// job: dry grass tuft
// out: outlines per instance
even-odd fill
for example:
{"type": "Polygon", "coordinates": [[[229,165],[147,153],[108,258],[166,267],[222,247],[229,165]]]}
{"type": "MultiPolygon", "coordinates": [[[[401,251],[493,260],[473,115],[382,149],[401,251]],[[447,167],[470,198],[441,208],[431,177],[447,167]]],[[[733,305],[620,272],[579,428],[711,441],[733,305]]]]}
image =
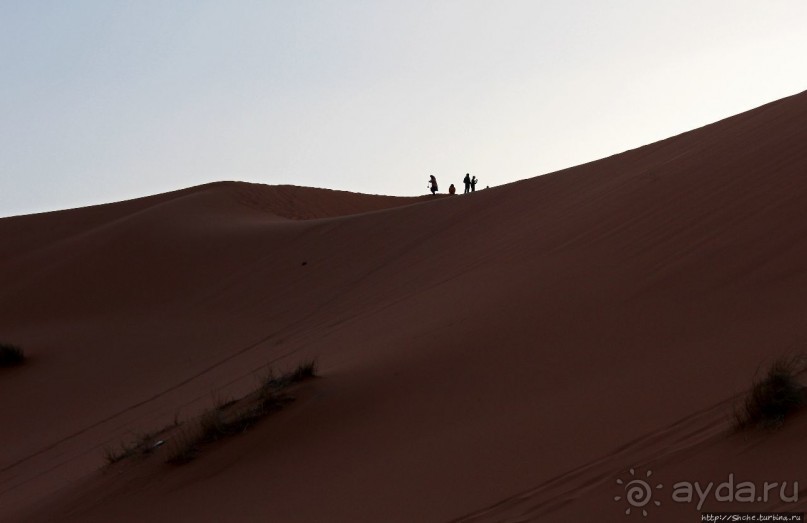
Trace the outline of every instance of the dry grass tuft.
{"type": "Polygon", "coordinates": [[[775,361],[764,376],[755,380],[743,403],[735,413],[736,426],[739,430],[756,426],[769,427],[781,426],[786,417],[802,407],[807,399],[805,388],[796,377],[807,368],[807,359],[801,355],[789,357],[784,357],[775,361]]]}
{"type": "Polygon", "coordinates": [[[25,360],[24,352],[20,347],[10,344],[0,343],[0,367],[9,367],[22,364],[25,360]]]}
{"type": "Polygon", "coordinates": [[[282,408],[294,399],[284,391],[292,385],[316,375],[316,365],[313,360],[300,365],[293,371],[278,377],[270,372],[262,379],[257,390],[240,400],[218,405],[199,416],[194,423],[181,428],[171,441],[165,462],[173,464],[184,464],[197,457],[202,447],[213,442],[244,432],[268,415],[282,408]]]}

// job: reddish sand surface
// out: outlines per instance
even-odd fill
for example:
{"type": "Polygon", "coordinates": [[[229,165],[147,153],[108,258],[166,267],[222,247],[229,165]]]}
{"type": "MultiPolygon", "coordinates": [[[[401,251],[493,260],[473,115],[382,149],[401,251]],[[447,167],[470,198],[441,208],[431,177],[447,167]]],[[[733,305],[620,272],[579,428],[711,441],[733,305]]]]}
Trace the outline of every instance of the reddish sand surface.
{"type": "MultiPolygon", "coordinates": [[[[758,372],[777,358],[807,347],[807,94],[800,94],[664,141],[573,168],[466,196],[393,198],[305,188],[219,183],[115,204],[0,220],[0,341],[23,346],[29,359],[23,366],[0,370],[0,521],[230,521],[345,522],[700,521],[697,504],[671,497],[678,482],[754,482],[761,498],[764,481],[807,486],[807,415],[795,414],[778,430],[732,431],[733,409],[758,372]],[[243,433],[207,446],[193,462],[180,466],[165,464],[162,447],[148,457],[104,466],[104,449],[197,415],[218,399],[244,396],[269,365],[282,372],[314,357],[320,376],[297,386],[294,402],[243,433]],[[660,486],[643,507],[629,505],[624,484],[636,479],[660,486]]],[[[706,497],[702,511],[805,511],[807,492],[797,491],[798,502],[780,499],[779,487],[754,504],[706,497]]]]}

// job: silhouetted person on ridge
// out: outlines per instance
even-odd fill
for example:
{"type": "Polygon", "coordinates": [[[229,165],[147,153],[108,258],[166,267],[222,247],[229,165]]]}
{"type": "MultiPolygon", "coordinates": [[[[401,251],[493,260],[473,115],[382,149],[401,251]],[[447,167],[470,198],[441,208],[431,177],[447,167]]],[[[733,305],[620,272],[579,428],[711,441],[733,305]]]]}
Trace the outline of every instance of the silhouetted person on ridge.
{"type": "Polygon", "coordinates": [[[454,195],[455,193],[455,188],[454,184],[451,184],[449,188],[449,193],[450,195],[454,195]]]}
{"type": "Polygon", "coordinates": [[[468,174],[467,172],[463,180],[465,187],[465,194],[469,193],[470,191],[471,180],[469,172],[468,174]]]}
{"type": "Polygon", "coordinates": [[[475,187],[478,181],[476,177],[474,176],[471,181],[471,191],[474,192],[475,192],[475,187]]]}
{"type": "Polygon", "coordinates": [[[437,181],[434,175],[430,175],[430,181],[429,179],[430,189],[433,195],[434,194],[438,191],[438,189],[437,181]]]}

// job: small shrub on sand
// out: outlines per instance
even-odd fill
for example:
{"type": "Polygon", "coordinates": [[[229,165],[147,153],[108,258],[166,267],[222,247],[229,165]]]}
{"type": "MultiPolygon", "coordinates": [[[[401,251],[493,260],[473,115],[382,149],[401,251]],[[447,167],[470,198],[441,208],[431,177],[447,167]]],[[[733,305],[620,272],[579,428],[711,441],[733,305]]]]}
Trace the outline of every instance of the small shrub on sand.
{"type": "Polygon", "coordinates": [[[293,371],[287,376],[291,383],[294,383],[316,376],[316,360],[310,360],[301,364],[293,371]]]}
{"type": "Polygon", "coordinates": [[[121,444],[119,448],[109,447],[104,447],[104,456],[105,462],[109,465],[116,463],[124,459],[136,456],[144,456],[149,454],[155,450],[162,442],[157,439],[158,433],[149,433],[145,434],[136,435],[132,442],[125,444],[121,444]]]}
{"type": "Polygon", "coordinates": [[[316,360],[309,360],[299,365],[294,370],[280,376],[276,376],[271,370],[262,378],[260,388],[264,392],[283,388],[293,384],[316,376],[316,360]]]}
{"type": "Polygon", "coordinates": [[[228,431],[228,424],[224,418],[222,413],[217,408],[204,412],[199,421],[199,425],[201,429],[201,436],[202,442],[213,442],[227,435],[228,431]]]}
{"type": "Polygon", "coordinates": [[[244,432],[270,413],[280,409],[294,399],[283,391],[293,384],[315,376],[316,366],[314,360],[300,365],[293,371],[278,377],[270,372],[262,379],[258,389],[240,400],[220,403],[203,413],[194,424],[183,427],[170,444],[166,462],[173,464],[184,464],[194,459],[198,454],[202,446],[244,432]]]}
{"type": "Polygon", "coordinates": [[[187,426],[183,426],[172,436],[171,441],[168,446],[168,453],[164,462],[177,465],[187,463],[193,460],[197,455],[199,450],[198,446],[200,439],[198,432],[198,427],[196,431],[187,426]]]}
{"type": "Polygon", "coordinates": [[[2,343],[4,344],[0,344],[0,367],[8,367],[18,365],[23,363],[25,359],[24,352],[22,349],[14,345],[2,343]]]}
{"type": "Polygon", "coordinates": [[[805,368],[805,358],[800,356],[777,359],[764,376],[756,380],[740,408],[735,414],[737,428],[742,429],[757,426],[771,427],[781,425],[786,417],[804,405],[807,400],[805,393],[805,387],[798,381],[797,377],[805,368]]]}

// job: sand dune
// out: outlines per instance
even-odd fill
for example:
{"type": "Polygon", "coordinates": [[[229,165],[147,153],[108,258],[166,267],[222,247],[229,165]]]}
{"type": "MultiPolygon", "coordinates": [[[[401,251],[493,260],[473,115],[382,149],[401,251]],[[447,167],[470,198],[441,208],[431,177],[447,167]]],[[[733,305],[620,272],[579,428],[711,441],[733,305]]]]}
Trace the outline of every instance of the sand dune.
{"type": "MultiPolygon", "coordinates": [[[[30,361],[0,374],[0,519],[11,521],[535,521],[627,520],[618,480],[652,469],[661,506],[649,505],[653,521],[696,521],[696,506],[671,501],[668,488],[676,481],[722,481],[730,473],[749,480],[802,481],[807,459],[798,451],[807,423],[800,415],[776,433],[731,434],[732,408],[761,365],[804,345],[807,252],[807,94],[800,94],[661,142],[570,169],[466,196],[409,199],[361,195],[316,189],[221,183],[110,205],[0,220],[0,238],[7,249],[0,261],[0,339],[25,347],[30,361]],[[244,395],[267,364],[285,370],[312,356],[318,359],[321,377],[300,387],[297,401],[244,434],[208,448],[200,458],[182,467],[164,465],[159,457],[102,468],[104,447],[199,413],[217,398],[244,395]]],[[[711,510],[804,510],[805,503],[722,503],[712,500],[702,507],[711,510]]]]}

